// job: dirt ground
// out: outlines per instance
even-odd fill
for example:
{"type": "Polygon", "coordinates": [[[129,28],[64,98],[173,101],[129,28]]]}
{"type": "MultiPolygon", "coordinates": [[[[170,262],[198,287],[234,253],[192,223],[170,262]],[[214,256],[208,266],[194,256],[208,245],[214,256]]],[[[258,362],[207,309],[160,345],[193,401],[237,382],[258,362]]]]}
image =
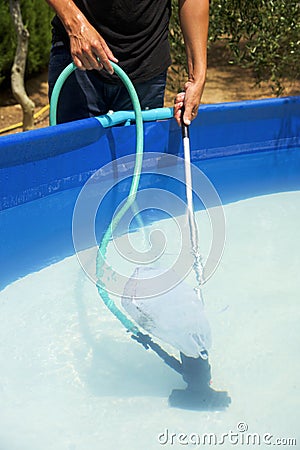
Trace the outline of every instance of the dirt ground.
{"type": "MultiPolygon", "coordinates": [[[[217,46],[210,49],[208,56],[208,66],[207,79],[201,103],[206,104],[275,97],[270,85],[264,83],[260,86],[255,85],[255,79],[250,70],[246,70],[229,64],[222,48],[217,46]]],[[[23,131],[21,126],[12,130],[3,132],[3,130],[12,125],[22,122],[22,113],[20,105],[16,104],[9,89],[0,92],[0,134],[3,135],[23,131]]],[[[47,72],[44,73],[27,81],[26,85],[27,93],[36,105],[35,112],[38,113],[42,108],[48,104],[47,89],[47,72]]],[[[300,80],[292,82],[285,81],[285,89],[282,96],[296,95],[300,95],[300,80]]],[[[49,125],[49,110],[47,110],[37,118],[35,122],[35,127],[45,127],[49,125]]],[[[167,87],[165,99],[165,106],[172,106],[175,94],[171,89],[167,87]]]]}

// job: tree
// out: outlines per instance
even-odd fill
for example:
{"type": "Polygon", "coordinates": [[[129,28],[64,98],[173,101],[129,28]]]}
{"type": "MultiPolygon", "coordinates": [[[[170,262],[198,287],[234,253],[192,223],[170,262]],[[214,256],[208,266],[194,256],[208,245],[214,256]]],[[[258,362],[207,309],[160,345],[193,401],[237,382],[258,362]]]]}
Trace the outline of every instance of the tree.
{"type": "Polygon", "coordinates": [[[28,51],[29,31],[24,27],[19,0],[10,0],[10,12],[17,36],[17,46],[11,73],[11,85],[13,94],[18,103],[21,105],[23,113],[23,131],[33,128],[34,124],[34,117],[33,119],[35,105],[31,99],[28,96],[25,89],[24,81],[24,77],[28,51]]]}
{"type": "Polygon", "coordinates": [[[231,62],[252,69],[258,81],[269,80],[278,95],[282,93],[284,86],[284,78],[298,79],[300,74],[300,0],[211,0],[210,37],[210,43],[222,39],[230,50],[231,56],[231,62]]]}
{"type": "MultiPolygon", "coordinates": [[[[24,26],[30,32],[30,37],[28,47],[27,63],[25,73],[25,79],[44,70],[48,65],[51,42],[51,20],[54,13],[48,5],[45,0],[20,0],[20,5],[24,26]]],[[[10,80],[12,67],[17,44],[15,29],[12,22],[8,0],[0,0],[0,15],[1,19],[0,36],[0,84],[6,86],[10,80]]]]}
{"type": "MultiPolygon", "coordinates": [[[[298,79],[300,75],[300,0],[210,0],[209,47],[216,41],[221,41],[229,51],[229,61],[233,64],[252,69],[258,83],[264,80],[268,80],[278,95],[282,93],[284,86],[284,78],[298,79]]],[[[177,0],[172,0],[173,13],[170,26],[170,41],[173,63],[171,78],[174,88],[179,74],[179,79],[186,77],[185,52],[178,19],[177,6],[177,0]]]]}

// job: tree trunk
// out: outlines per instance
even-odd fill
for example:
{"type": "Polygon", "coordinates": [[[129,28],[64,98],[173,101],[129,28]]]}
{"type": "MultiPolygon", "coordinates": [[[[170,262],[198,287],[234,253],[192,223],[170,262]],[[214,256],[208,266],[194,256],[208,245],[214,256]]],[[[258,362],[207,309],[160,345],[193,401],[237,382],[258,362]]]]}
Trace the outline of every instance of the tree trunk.
{"type": "Polygon", "coordinates": [[[11,74],[11,85],[13,94],[18,103],[21,105],[23,113],[23,130],[25,131],[33,128],[34,124],[34,109],[35,105],[31,99],[27,95],[24,84],[24,77],[27,57],[29,34],[28,30],[24,27],[19,0],[10,0],[10,12],[17,36],[17,47],[11,74]]]}

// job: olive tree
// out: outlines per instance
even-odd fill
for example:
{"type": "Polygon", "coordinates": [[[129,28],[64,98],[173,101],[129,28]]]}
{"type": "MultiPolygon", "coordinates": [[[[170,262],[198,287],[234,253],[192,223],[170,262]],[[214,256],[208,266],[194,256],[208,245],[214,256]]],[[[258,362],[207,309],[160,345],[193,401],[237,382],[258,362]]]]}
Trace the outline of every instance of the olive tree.
{"type": "Polygon", "coordinates": [[[11,86],[13,95],[22,108],[23,114],[23,130],[28,130],[34,127],[34,109],[35,105],[31,99],[28,96],[25,89],[24,81],[24,77],[27,57],[28,49],[29,33],[23,22],[19,0],[10,0],[10,11],[17,38],[17,45],[13,64],[11,72],[11,86]]]}
{"type": "MultiPolygon", "coordinates": [[[[210,14],[209,45],[219,40],[230,50],[230,62],[244,67],[251,68],[258,82],[265,80],[270,81],[277,94],[281,94],[284,86],[284,78],[299,79],[300,63],[300,0],[210,0],[210,14]]],[[[170,42],[173,60],[173,73],[179,72],[180,77],[186,76],[184,45],[180,31],[177,7],[177,0],[172,0],[173,11],[170,29],[170,42]]]]}

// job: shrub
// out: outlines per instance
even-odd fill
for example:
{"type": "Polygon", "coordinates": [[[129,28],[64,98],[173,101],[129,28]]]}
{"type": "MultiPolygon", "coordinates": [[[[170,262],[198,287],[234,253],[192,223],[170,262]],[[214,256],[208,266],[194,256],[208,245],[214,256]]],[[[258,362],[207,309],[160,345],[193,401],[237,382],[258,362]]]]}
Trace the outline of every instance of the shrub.
{"type": "MultiPolygon", "coordinates": [[[[51,29],[50,24],[53,14],[51,10],[44,0],[21,0],[21,8],[24,25],[28,28],[30,35],[27,62],[26,76],[30,76],[39,72],[47,66],[49,57],[51,37],[51,29]]],[[[8,0],[0,0],[0,13],[1,17],[0,40],[0,83],[10,79],[10,72],[13,62],[16,46],[16,36],[10,15],[8,0]]]]}
{"type": "MultiPolygon", "coordinates": [[[[282,92],[284,82],[283,78],[298,79],[300,68],[300,4],[298,0],[210,0],[210,16],[209,39],[210,44],[219,40],[225,43],[230,52],[230,62],[245,67],[252,69],[258,82],[265,80],[269,80],[278,95],[282,92]]],[[[170,26],[170,40],[173,62],[170,78],[175,80],[178,70],[181,77],[185,75],[186,65],[180,66],[185,60],[185,52],[180,30],[177,11],[177,0],[172,0],[173,14],[170,26]]]]}
{"type": "Polygon", "coordinates": [[[298,0],[254,0],[250,1],[244,0],[211,0],[210,37],[211,42],[221,39],[226,42],[231,54],[231,62],[247,68],[252,68],[258,82],[265,80],[269,80],[278,95],[283,91],[283,78],[295,79],[299,78],[300,58],[300,4],[298,0]]]}

